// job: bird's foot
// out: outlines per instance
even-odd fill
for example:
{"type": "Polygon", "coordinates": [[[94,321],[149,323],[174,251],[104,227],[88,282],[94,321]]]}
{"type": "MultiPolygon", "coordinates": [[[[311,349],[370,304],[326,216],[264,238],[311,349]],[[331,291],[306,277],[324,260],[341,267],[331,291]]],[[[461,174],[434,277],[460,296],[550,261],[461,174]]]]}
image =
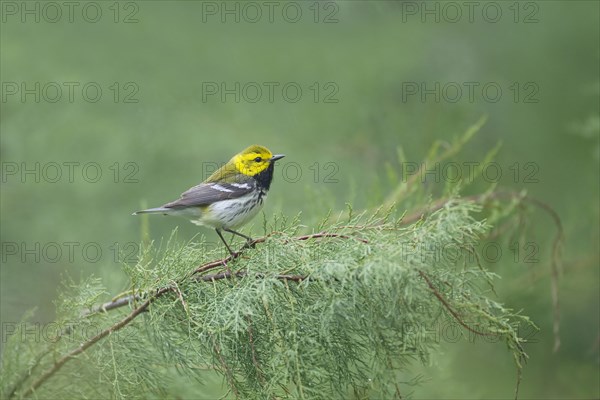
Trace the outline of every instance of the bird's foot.
{"type": "Polygon", "coordinates": [[[240,250],[241,251],[249,248],[253,248],[253,250],[256,246],[256,242],[252,239],[249,238],[246,242],[242,247],[240,250]]]}

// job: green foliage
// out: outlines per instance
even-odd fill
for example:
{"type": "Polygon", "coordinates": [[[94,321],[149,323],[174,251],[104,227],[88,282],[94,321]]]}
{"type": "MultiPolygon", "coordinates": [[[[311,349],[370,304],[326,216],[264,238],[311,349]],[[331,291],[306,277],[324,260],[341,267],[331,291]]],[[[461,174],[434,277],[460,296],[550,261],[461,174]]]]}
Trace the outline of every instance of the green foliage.
{"type": "MultiPolygon", "coordinates": [[[[324,222],[321,228],[334,237],[298,237],[300,222],[279,218],[268,224],[266,241],[244,251],[242,256],[210,272],[214,279],[203,279],[206,275],[192,273],[202,262],[222,258],[222,249],[207,249],[202,242],[178,245],[175,235],[163,248],[147,249],[138,264],[128,269],[132,292],[138,295],[132,307],[138,306],[162,288],[171,288],[153,301],[142,315],[66,364],[34,393],[40,398],[97,397],[138,398],[169,396],[173,377],[179,374],[202,385],[216,370],[225,380],[228,393],[243,398],[399,397],[402,391],[401,373],[410,373],[411,362],[428,363],[440,340],[439,328],[451,326],[469,335],[461,325],[505,341],[518,364],[524,356],[517,326],[527,320],[493,301],[488,283],[494,275],[480,267],[469,251],[488,232],[488,225],[475,217],[480,210],[473,202],[456,198],[414,225],[406,226],[389,211],[351,216],[351,212],[341,214],[332,222],[324,222]],[[461,251],[459,259],[439,256],[439,249],[451,248],[461,251]],[[213,274],[227,269],[240,272],[225,279],[213,274]],[[66,385],[76,379],[78,385],[66,385]]],[[[102,329],[123,319],[124,310],[80,316],[103,289],[97,280],[88,280],[79,286],[80,293],[61,296],[61,321],[73,321],[70,331],[50,345],[49,354],[63,354],[91,337],[90,328],[102,329]]],[[[15,359],[8,354],[3,359],[3,387],[14,387],[18,373],[32,361],[15,359]]],[[[53,368],[54,356],[47,355],[34,372],[53,368]]],[[[16,395],[22,395],[29,385],[22,385],[16,395]]]]}
{"type": "MultiPolygon", "coordinates": [[[[519,378],[525,354],[518,332],[531,322],[494,300],[493,280],[496,276],[481,265],[475,248],[488,237],[492,225],[511,218],[519,201],[519,195],[503,206],[493,200],[494,192],[462,199],[458,194],[459,185],[447,185],[436,200],[423,188],[411,181],[399,185],[377,210],[358,213],[348,204],[346,211],[327,215],[310,230],[299,219],[280,216],[263,220],[264,236],[234,259],[226,256],[223,246],[213,247],[202,237],[181,244],[175,231],[165,243],[147,243],[147,232],[142,232],[144,246],[135,265],[124,265],[130,288],[101,307],[94,306],[108,293],[99,279],[90,277],[77,284],[68,279],[57,301],[57,319],[52,333],[33,338],[24,334],[30,326],[24,321],[8,341],[2,360],[2,385],[4,397],[77,398],[137,398],[190,396],[215,397],[226,395],[243,398],[388,398],[406,396],[408,386],[420,383],[420,376],[413,374],[415,363],[426,364],[449,334],[470,341],[477,337],[503,341],[514,359],[519,378]],[[398,200],[405,206],[400,213],[391,203],[398,200]],[[219,378],[225,385],[220,392],[214,391],[219,378]],[[492,205],[486,215],[481,212],[483,204],[492,205]]],[[[443,160],[454,156],[482,125],[482,119],[444,151],[435,144],[427,160],[443,160]]],[[[484,157],[491,160],[497,148],[484,157]]],[[[390,180],[399,179],[390,172],[390,180]]]]}
{"type": "MultiPolygon", "coordinates": [[[[433,142],[439,140],[438,153],[478,115],[489,114],[489,122],[467,150],[446,161],[465,162],[483,161],[485,153],[501,139],[503,147],[497,159],[504,173],[498,185],[540,198],[559,212],[567,235],[561,284],[562,346],[558,354],[551,353],[553,334],[548,256],[555,231],[543,213],[529,214],[521,228],[522,203],[503,204],[473,216],[494,226],[488,238],[502,244],[503,260],[483,266],[503,277],[487,297],[525,311],[540,327],[537,342],[525,346],[533,362],[526,365],[523,398],[600,398],[598,379],[599,271],[599,167],[598,2],[520,2],[498,2],[504,11],[500,23],[486,23],[478,5],[475,23],[469,22],[465,11],[460,23],[436,22],[431,14],[423,24],[420,15],[406,16],[399,2],[339,2],[339,24],[314,24],[306,2],[303,24],[266,23],[232,23],[222,24],[218,15],[202,24],[202,2],[139,2],[139,24],[113,23],[113,2],[98,2],[105,12],[100,23],[82,21],[79,6],[74,24],[69,21],[64,3],[61,23],[35,22],[31,13],[24,24],[18,12],[2,24],[0,38],[2,81],[28,85],[57,82],[64,90],[58,103],[35,102],[32,95],[10,97],[0,105],[0,159],[30,168],[37,162],[80,162],[72,184],[65,168],[59,183],[25,181],[17,174],[1,185],[1,241],[20,243],[100,243],[106,258],[93,264],[80,257],[56,263],[11,257],[0,268],[0,315],[3,328],[17,326],[17,332],[3,330],[2,352],[2,393],[22,376],[24,390],[64,354],[126,314],[123,308],[80,321],[77,308],[92,303],[74,299],[57,318],[90,329],[85,333],[75,331],[56,344],[49,341],[57,329],[38,339],[35,334],[56,319],[54,304],[61,274],[101,277],[103,287],[89,293],[90,299],[107,290],[112,295],[127,288],[153,288],[187,273],[178,265],[155,267],[163,253],[149,253],[137,267],[120,266],[109,253],[112,245],[138,242],[141,221],[128,215],[133,211],[169,201],[203,177],[202,163],[220,163],[250,143],[260,143],[287,154],[287,161],[300,164],[304,173],[298,182],[285,178],[281,168],[265,208],[266,215],[302,213],[302,223],[315,228],[329,209],[340,210],[348,201],[358,210],[378,207],[404,178],[395,159],[398,146],[405,152],[400,161],[418,162],[433,142]],[[205,82],[280,82],[276,102],[256,102],[202,101],[201,84],[205,82]],[[426,84],[480,82],[474,102],[465,93],[457,103],[413,96],[404,101],[402,86],[406,81],[426,84]],[[78,85],[75,102],[69,102],[64,81],[98,82],[105,91],[101,102],[84,102],[78,85]],[[338,103],[314,103],[309,84],[334,82],[339,86],[338,103]],[[113,102],[110,85],[132,81],[139,86],[138,103],[113,102]],[[513,243],[522,244],[536,244],[537,263],[514,262],[513,243]],[[305,94],[299,103],[283,102],[280,89],[287,81],[301,84],[305,94]],[[103,167],[103,180],[92,184],[82,179],[81,166],[96,161],[103,167]],[[514,100],[512,86],[539,85],[535,103],[514,100]],[[481,89],[486,83],[500,83],[504,93],[498,104],[483,100],[481,89]],[[533,182],[524,182],[526,162],[540,167],[533,182]],[[136,184],[123,182],[129,161],[139,167],[134,176],[136,184]],[[328,161],[339,167],[333,183],[325,181],[328,161]],[[35,305],[36,313],[25,326],[18,323],[25,310],[35,305]],[[534,5],[539,23],[522,23],[534,5]],[[38,367],[28,372],[47,346],[52,350],[38,367]],[[119,164],[117,180],[111,165],[119,164]],[[515,23],[513,11],[518,11],[520,23],[515,23]]],[[[509,396],[514,371],[504,346],[477,341],[442,343],[431,357],[432,366],[406,366],[398,381],[409,381],[420,373],[433,381],[414,389],[417,398],[495,398],[509,396]]],[[[221,377],[204,365],[193,366],[200,384],[178,373],[178,366],[165,364],[161,354],[144,354],[157,360],[136,369],[161,369],[161,384],[140,379],[140,393],[149,393],[150,384],[156,398],[218,398],[221,377]]],[[[38,390],[44,394],[80,390],[88,396],[117,394],[125,382],[113,390],[115,369],[111,360],[98,374],[77,379],[96,352],[109,352],[107,337],[70,361],[38,390]]],[[[432,208],[445,189],[428,179],[390,202],[410,218],[415,208],[432,208]]],[[[195,225],[167,218],[147,220],[152,233],[143,239],[167,237],[177,223],[181,242],[200,232],[195,225]]],[[[144,312],[125,328],[112,334],[151,352],[144,312]]],[[[460,191],[464,197],[488,190],[489,183],[479,179],[460,191]]],[[[134,363],[114,345],[114,361],[123,368],[134,363]]],[[[194,248],[198,264],[207,259],[204,240],[194,248]]],[[[261,225],[259,221],[245,231],[255,237],[261,225]]],[[[23,9],[28,2],[13,2],[23,9]]],[[[123,379],[134,379],[126,370],[123,379]]]]}

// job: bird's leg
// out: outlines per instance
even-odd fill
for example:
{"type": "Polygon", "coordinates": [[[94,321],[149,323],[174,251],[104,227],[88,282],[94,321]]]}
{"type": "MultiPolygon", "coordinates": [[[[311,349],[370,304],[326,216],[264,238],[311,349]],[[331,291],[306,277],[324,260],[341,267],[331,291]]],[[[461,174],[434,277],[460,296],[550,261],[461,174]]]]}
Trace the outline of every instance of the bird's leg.
{"type": "Polygon", "coordinates": [[[233,230],[227,228],[223,228],[224,231],[237,235],[246,239],[246,243],[243,248],[252,247],[254,247],[252,238],[248,236],[233,230]]]}
{"type": "Polygon", "coordinates": [[[231,254],[232,258],[235,258],[237,255],[237,253],[234,253],[229,246],[224,238],[221,233],[221,229],[215,228],[215,230],[218,235],[225,245],[230,254],[231,254]]]}
{"type": "MultiPolygon", "coordinates": [[[[241,254],[241,252],[245,249],[250,247],[254,248],[255,246],[254,240],[250,237],[241,233],[227,228],[223,228],[224,231],[231,233],[234,235],[237,235],[246,239],[246,243],[242,247],[237,254],[241,254]]],[[[236,271],[236,276],[244,269],[243,267],[236,271]]]]}

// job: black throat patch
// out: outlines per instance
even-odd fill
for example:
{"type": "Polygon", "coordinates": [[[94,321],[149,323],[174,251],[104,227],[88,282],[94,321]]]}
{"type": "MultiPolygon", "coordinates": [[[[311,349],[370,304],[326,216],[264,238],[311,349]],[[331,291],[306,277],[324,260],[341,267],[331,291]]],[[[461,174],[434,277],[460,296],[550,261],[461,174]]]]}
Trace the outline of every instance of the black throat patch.
{"type": "Polygon", "coordinates": [[[268,191],[270,187],[273,178],[274,166],[274,162],[270,162],[269,166],[263,171],[258,174],[254,175],[253,177],[256,181],[259,188],[263,189],[264,191],[268,191]]]}

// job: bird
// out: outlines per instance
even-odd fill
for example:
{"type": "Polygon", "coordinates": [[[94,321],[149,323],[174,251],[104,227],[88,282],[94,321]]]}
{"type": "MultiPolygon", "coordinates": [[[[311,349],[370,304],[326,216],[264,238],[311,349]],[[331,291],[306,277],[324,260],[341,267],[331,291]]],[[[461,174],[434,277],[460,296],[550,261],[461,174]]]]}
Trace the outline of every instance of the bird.
{"type": "Polygon", "coordinates": [[[286,156],[282,154],[274,154],[264,146],[258,145],[251,145],[236,155],[204,181],[182,193],[179,199],[165,204],[161,207],[151,208],[135,212],[131,215],[150,214],[158,214],[179,216],[187,218],[195,225],[213,227],[231,255],[235,257],[237,253],[233,251],[222,235],[222,231],[234,234],[246,239],[246,245],[252,244],[253,240],[250,236],[244,235],[236,230],[250,221],[262,208],[273,179],[274,167],[275,162],[286,156]]]}

